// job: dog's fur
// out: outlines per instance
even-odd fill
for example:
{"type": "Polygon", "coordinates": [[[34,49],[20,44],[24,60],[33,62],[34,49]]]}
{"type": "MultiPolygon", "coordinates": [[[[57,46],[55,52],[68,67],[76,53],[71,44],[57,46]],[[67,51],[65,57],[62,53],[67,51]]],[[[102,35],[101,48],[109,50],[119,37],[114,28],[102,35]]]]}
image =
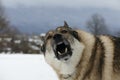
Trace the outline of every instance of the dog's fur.
{"type": "Polygon", "coordinates": [[[45,39],[44,46],[43,44],[42,50],[44,54],[46,62],[52,66],[52,67],[56,72],[60,80],[120,80],[120,38],[113,37],[109,36],[95,36],[89,33],[85,32],[84,31],[70,28],[66,22],[65,22],[64,26],[58,27],[56,30],[50,31],[46,34],[45,39]],[[64,43],[64,46],[61,45],[61,46],[55,44],[59,44],[55,42],[60,41],[60,38],[63,42],[67,41],[67,43],[64,43]],[[66,46],[70,51],[65,51],[66,46]],[[54,51],[58,50],[61,54],[60,54],[57,52],[54,51]],[[58,35],[56,37],[56,34],[60,34],[58,35]],[[64,48],[60,48],[60,47],[64,47],[64,48]],[[64,50],[62,51],[60,52],[60,50],[64,50]],[[61,38],[60,36],[61,34],[61,38]],[[69,46],[68,44],[69,42],[69,46]],[[56,47],[57,45],[57,49],[56,47]],[[58,49],[59,48],[61,49],[58,49]]]}

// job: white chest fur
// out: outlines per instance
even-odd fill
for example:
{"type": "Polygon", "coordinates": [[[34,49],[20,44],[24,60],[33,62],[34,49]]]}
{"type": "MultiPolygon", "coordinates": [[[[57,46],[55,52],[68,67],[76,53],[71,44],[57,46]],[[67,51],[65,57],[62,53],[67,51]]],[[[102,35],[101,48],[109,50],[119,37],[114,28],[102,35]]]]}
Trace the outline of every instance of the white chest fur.
{"type": "Polygon", "coordinates": [[[60,74],[67,75],[69,74],[70,75],[74,73],[76,69],[76,66],[80,60],[82,54],[84,49],[84,45],[78,41],[79,40],[74,39],[74,42],[71,46],[71,48],[74,50],[72,51],[73,53],[70,59],[66,61],[58,60],[59,59],[55,58],[55,55],[52,49],[50,51],[46,50],[46,54],[45,58],[48,64],[49,64],[53,67],[58,71],[59,71],[60,74]]]}

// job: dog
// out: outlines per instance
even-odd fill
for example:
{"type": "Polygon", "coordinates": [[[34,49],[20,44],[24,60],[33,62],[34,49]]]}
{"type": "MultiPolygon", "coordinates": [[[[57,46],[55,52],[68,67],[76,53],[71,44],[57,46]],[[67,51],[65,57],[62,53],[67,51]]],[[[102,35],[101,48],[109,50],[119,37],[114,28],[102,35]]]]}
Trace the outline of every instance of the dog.
{"type": "Polygon", "coordinates": [[[68,26],[67,22],[64,22],[64,25],[56,28],[55,30],[51,30],[46,33],[45,40],[43,45],[41,49],[44,54],[45,59],[48,64],[53,68],[58,76],[59,80],[120,80],[120,38],[115,37],[111,36],[104,35],[96,36],[84,31],[78,29],[74,29],[68,26]]]}

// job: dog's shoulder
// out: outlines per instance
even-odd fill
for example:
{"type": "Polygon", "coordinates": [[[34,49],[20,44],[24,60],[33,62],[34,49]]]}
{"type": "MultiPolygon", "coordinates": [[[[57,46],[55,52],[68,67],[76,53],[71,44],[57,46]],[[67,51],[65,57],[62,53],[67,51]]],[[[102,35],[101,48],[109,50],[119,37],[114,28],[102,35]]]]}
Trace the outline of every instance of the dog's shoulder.
{"type": "Polygon", "coordinates": [[[114,72],[120,73],[120,37],[111,37],[112,40],[114,44],[114,53],[113,64],[113,68],[114,72]]]}
{"type": "MultiPolygon", "coordinates": [[[[107,38],[108,40],[106,40],[106,42],[109,45],[103,46],[107,48],[109,47],[112,47],[113,52],[112,53],[111,55],[114,57],[110,59],[113,60],[112,64],[113,64],[112,66],[113,66],[113,70],[115,73],[120,73],[120,37],[115,37],[115,36],[107,36],[107,35],[101,36],[101,37],[105,37],[101,39],[104,41],[104,39],[106,39],[107,38]],[[110,44],[113,44],[113,45],[110,45],[110,44]],[[108,40],[110,40],[108,41],[108,40]],[[109,42],[109,41],[111,41],[109,42]]],[[[111,49],[108,49],[109,51],[111,51],[111,49]]],[[[104,45],[105,43],[103,43],[104,45]]],[[[109,53],[110,54],[110,53],[109,53]]]]}

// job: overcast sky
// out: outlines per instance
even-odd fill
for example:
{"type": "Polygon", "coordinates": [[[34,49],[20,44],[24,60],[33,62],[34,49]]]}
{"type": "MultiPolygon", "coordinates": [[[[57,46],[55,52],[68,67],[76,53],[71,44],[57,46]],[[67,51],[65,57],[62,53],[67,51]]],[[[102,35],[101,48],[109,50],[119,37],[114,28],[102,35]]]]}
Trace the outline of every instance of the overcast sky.
{"type": "MultiPolygon", "coordinates": [[[[66,20],[72,25],[79,25],[84,24],[91,14],[96,13],[100,13],[105,19],[108,25],[119,27],[120,25],[120,14],[119,16],[120,10],[120,0],[2,0],[3,5],[7,6],[5,7],[17,7],[20,9],[16,11],[12,10],[14,9],[9,8],[8,13],[8,17],[9,16],[11,17],[9,18],[12,24],[18,25],[23,27],[28,26],[29,26],[29,30],[30,32],[33,31],[33,25],[34,27],[36,26],[35,30],[34,30],[35,32],[40,29],[43,30],[43,27],[41,26],[48,26],[52,28],[52,27],[54,23],[55,21],[56,25],[60,25],[56,23],[60,23],[61,25],[60,21],[66,20]],[[37,8],[36,7],[31,7],[29,8],[35,12],[30,13],[28,8],[23,8],[27,6],[35,6],[44,7],[42,8],[37,10],[37,8]],[[24,16],[26,17],[22,17],[22,13],[24,16]],[[61,11],[57,9],[62,9],[61,11]],[[55,9],[53,8],[54,6],[55,8],[55,9]],[[80,19],[83,18],[85,19],[80,19]],[[50,6],[50,10],[49,8],[50,6]],[[22,8],[22,12],[21,10],[22,8]],[[42,21],[41,19],[42,17],[42,21]],[[31,29],[30,27],[31,25],[31,29]],[[34,9],[35,8],[35,11],[34,9]],[[67,11],[64,11],[65,10],[67,11]],[[41,14],[43,15],[40,15],[41,14]],[[82,16],[79,16],[80,15],[82,16]]],[[[27,29],[22,29],[21,27],[21,30],[25,30],[28,31],[27,27],[25,28],[27,29]]],[[[46,30],[45,28],[44,30],[46,30]]],[[[6,9],[7,10],[8,8],[6,9]]]]}
{"type": "Polygon", "coordinates": [[[78,7],[76,8],[83,7],[94,7],[103,8],[107,8],[111,9],[120,10],[120,0],[2,0],[2,1],[4,4],[5,5],[10,7],[14,7],[18,5],[18,4],[21,5],[19,4],[23,5],[22,4],[29,6],[39,6],[37,5],[42,6],[56,6],[69,7],[73,7],[71,8],[76,7],[74,8],[78,7]]]}

